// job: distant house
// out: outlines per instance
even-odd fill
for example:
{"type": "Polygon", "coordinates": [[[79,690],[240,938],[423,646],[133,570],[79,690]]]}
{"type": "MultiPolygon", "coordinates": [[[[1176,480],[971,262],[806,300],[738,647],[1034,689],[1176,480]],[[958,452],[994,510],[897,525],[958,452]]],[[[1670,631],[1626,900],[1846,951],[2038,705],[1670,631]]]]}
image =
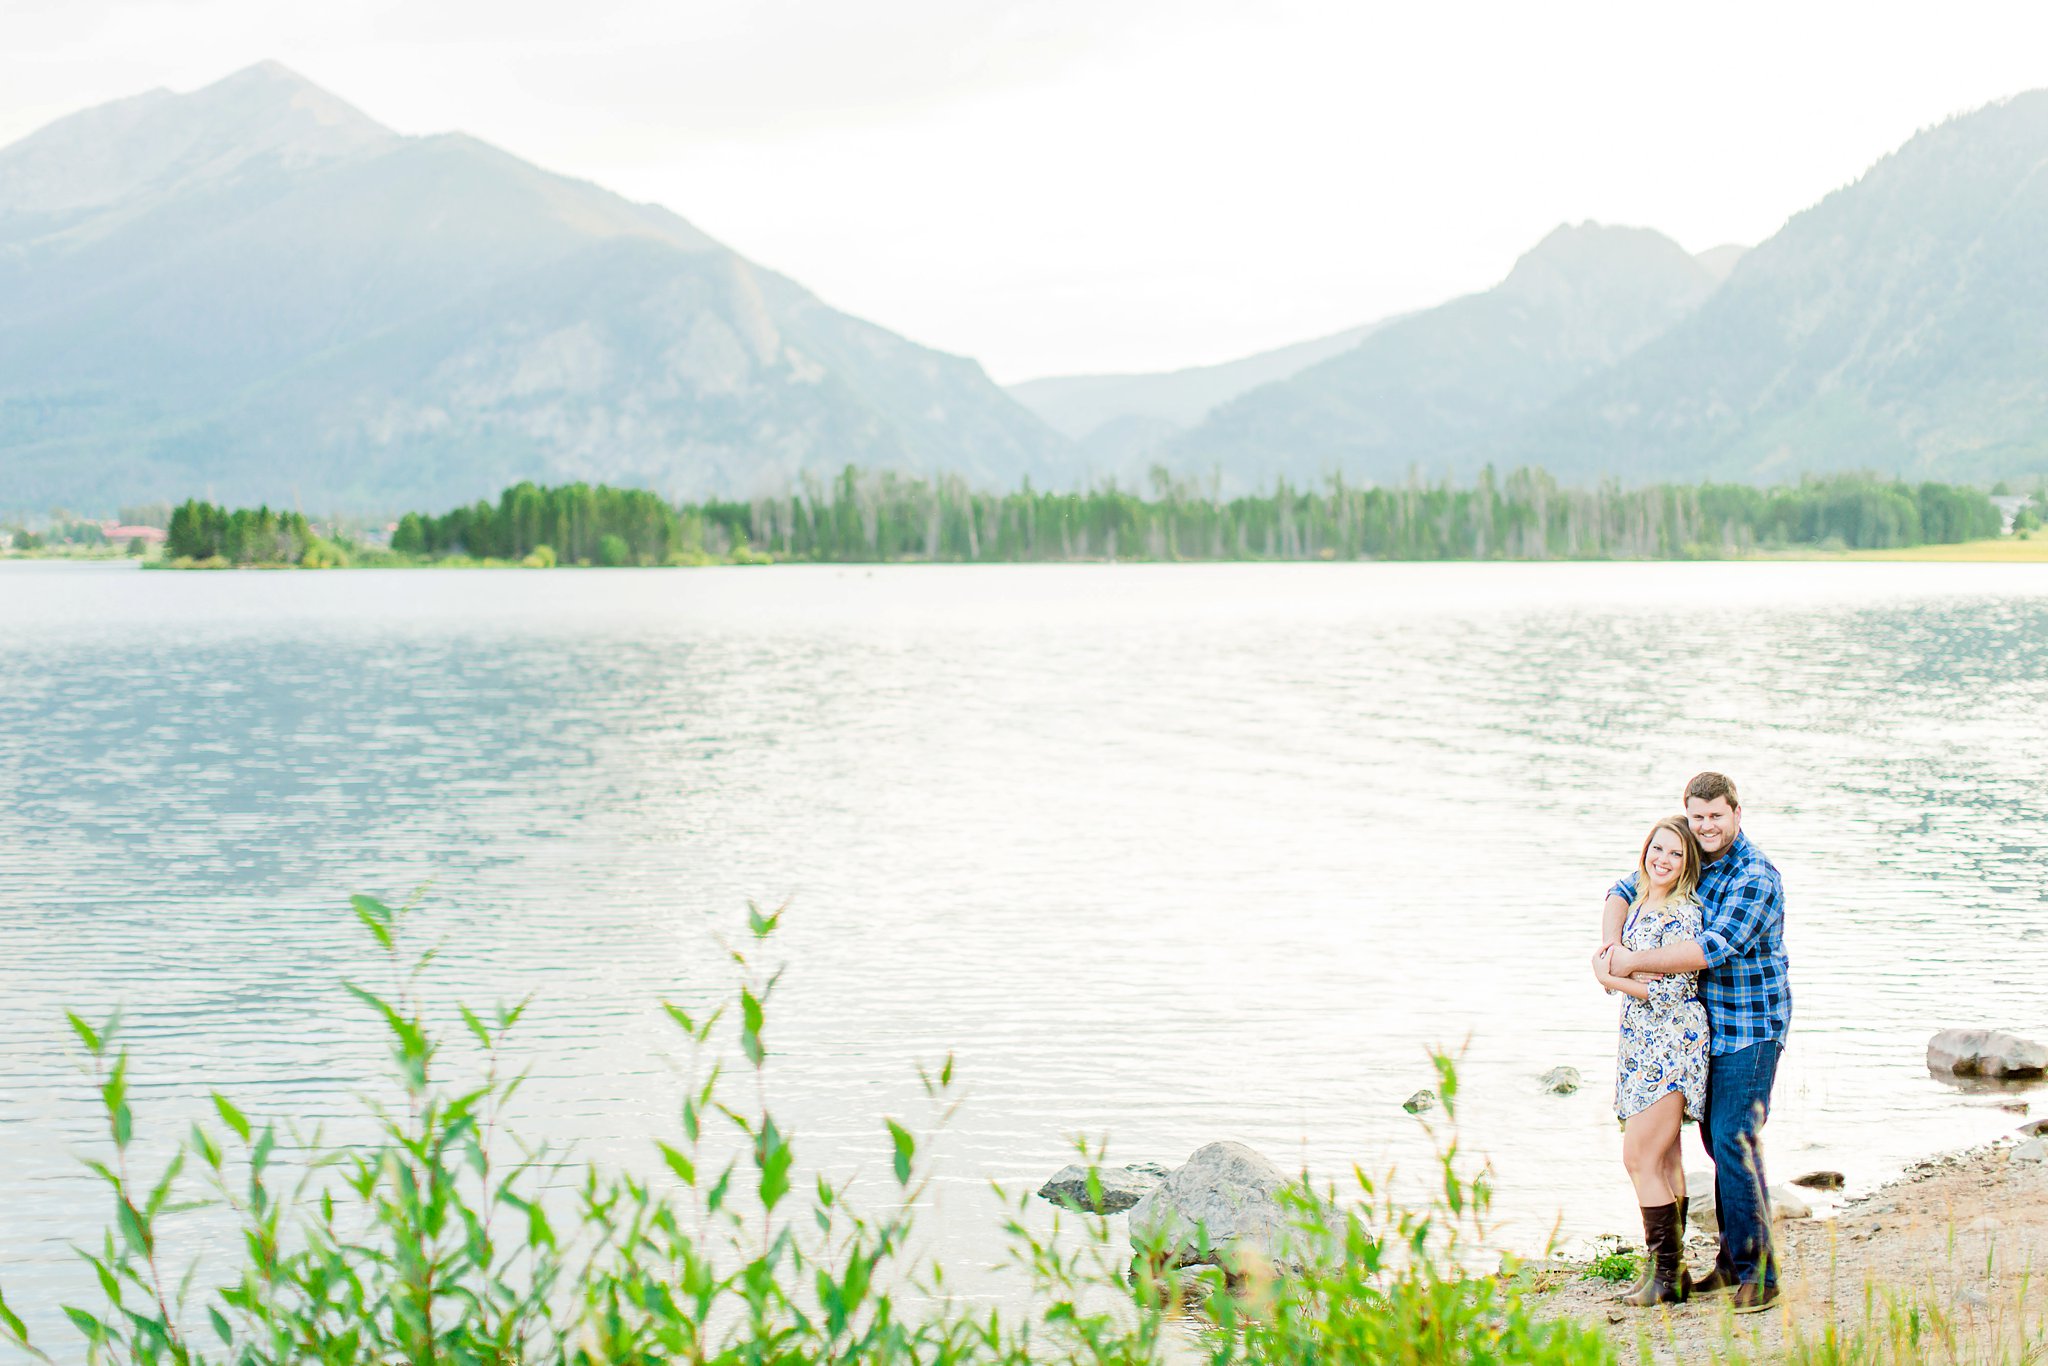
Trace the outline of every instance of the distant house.
{"type": "Polygon", "coordinates": [[[2029,504],[2031,499],[2024,495],[1991,495],[1991,500],[2002,516],[2002,534],[2011,534],[2014,528],[2015,520],[2021,510],[2029,504]]]}
{"type": "Polygon", "coordinates": [[[109,542],[121,545],[138,539],[150,545],[162,545],[167,539],[167,531],[155,527],[122,525],[110,521],[100,523],[101,530],[109,542]]]}

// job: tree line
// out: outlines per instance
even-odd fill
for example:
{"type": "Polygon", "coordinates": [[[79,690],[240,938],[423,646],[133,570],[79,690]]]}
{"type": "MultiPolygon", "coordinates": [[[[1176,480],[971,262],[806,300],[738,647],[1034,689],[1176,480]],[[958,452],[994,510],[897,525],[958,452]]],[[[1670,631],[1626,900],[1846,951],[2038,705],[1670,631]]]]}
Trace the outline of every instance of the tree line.
{"type": "Polygon", "coordinates": [[[345,553],[335,543],[317,533],[302,512],[275,511],[267,507],[229,509],[202,500],[188,500],[170,513],[165,544],[166,558],[204,564],[253,565],[289,564],[316,567],[346,563],[345,553]]]}
{"type": "MultiPolygon", "coordinates": [[[[772,497],[673,503],[652,492],[580,483],[549,487],[522,481],[498,497],[438,514],[406,513],[393,528],[388,554],[397,561],[486,560],[535,564],[653,565],[759,559],[823,562],[1047,562],[1101,560],[1412,560],[1673,559],[1795,548],[1881,549],[1971,540],[1999,535],[2001,516],[1984,491],[1957,485],[1901,482],[1864,475],[1820,476],[1770,490],[1736,484],[1565,487],[1541,470],[1483,474],[1471,484],[1354,485],[1335,477],[1322,486],[1225,496],[1215,487],[1155,470],[1148,494],[1111,483],[1080,491],[978,491],[957,477],[926,478],[848,468],[834,479],[802,478],[772,497]]],[[[169,554],[175,558],[298,563],[325,543],[300,515],[187,503],[172,514],[169,554]]]]}

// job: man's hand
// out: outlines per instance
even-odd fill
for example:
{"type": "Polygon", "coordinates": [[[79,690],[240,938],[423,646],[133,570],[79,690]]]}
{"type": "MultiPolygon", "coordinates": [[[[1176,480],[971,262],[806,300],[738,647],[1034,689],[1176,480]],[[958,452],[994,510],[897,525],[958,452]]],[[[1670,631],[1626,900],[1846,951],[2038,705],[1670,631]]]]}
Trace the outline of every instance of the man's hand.
{"type": "Polygon", "coordinates": [[[1591,965],[1596,981],[1605,987],[1613,974],[1610,964],[1610,956],[1615,950],[1613,945],[1603,947],[1592,956],[1591,965]]]}
{"type": "Polygon", "coordinates": [[[1606,951],[1607,969],[1613,976],[1626,977],[1632,975],[1632,962],[1635,956],[1633,952],[1617,944],[1606,951]]]}

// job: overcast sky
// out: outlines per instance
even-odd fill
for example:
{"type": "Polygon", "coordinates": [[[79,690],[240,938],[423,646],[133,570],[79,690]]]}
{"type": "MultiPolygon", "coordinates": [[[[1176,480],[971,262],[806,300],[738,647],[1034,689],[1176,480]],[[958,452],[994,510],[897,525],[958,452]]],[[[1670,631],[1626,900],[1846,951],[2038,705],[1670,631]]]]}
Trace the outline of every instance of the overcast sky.
{"type": "Polygon", "coordinates": [[[669,206],[758,262],[792,275],[831,302],[929,344],[978,357],[1003,382],[1056,373],[1162,369],[1228,359],[1489,286],[1548,228],[1579,219],[1656,226],[1692,249],[1760,239],[1924,126],[2048,80],[2048,6],[2033,4],[1527,4],[1376,5],[1335,0],[1054,0],[1030,5],[948,0],[0,0],[0,143],[72,110],[160,85],[189,90],[264,57],[280,60],[404,133],[462,129],[549,167],[669,206]]]}

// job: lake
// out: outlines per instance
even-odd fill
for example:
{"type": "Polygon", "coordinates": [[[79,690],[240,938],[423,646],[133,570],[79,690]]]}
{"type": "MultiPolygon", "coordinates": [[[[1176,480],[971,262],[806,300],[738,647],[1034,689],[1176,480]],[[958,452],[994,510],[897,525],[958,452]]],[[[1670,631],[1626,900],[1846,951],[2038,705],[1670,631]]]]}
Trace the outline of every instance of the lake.
{"type": "Polygon", "coordinates": [[[1205,1141],[1238,1138],[1290,1168],[1420,1167],[1429,1146],[1401,1100],[1431,1081],[1430,1045],[1463,1046],[1464,1140],[1495,1162],[1505,1244],[1636,1229],[1610,1104],[1615,1005],[1589,979],[1601,895],[1694,770],[1719,767],[1741,783],[1748,831],[1784,871],[1797,1014],[1767,1140],[1773,1179],[1833,1166],[1861,1190],[1917,1158],[2011,1129],[2010,1096],[1964,1095],[1928,1077],[1925,1040],[1949,1024],[2046,1028],[2048,566],[1781,563],[876,567],[553,572],[138,573],[128,566],[0,563],[0,944],[0,1282],[38,1324],[81,1275],[66,1242],[98,1235],[104,1202],[74,1165],[94,1110],[62,1012],[127,1006],[144,1136],[176,1135],[223,1089],[253,1114],[347,1126],[383,1055],[370,1021],[338,982],[377,972],[347,897],[424,892],[424,933],[448,943],[433,989],[446,1001],[536,998],[515,1049],[533,1061],[525,1127],[650,1172],[648,1136],[672,1127],[672,1041],[658,1001],[711,1001],[731,979],[719,942],[744,935],[745,902],[788,903],[769,1032],[777,1099],[805,1160],[834,1170],[886,1168],[881,1114],[922,1115],[916,1067],[956,1053],[966,1104],[940,1144],[938,1248],[980,1293],[1002,1294],[984,1182],[1036,1186],[1084,1135],[1108,1140],[1111,1160],[1178,1162],[1205,1141]],[[1561,1063],[1585,1073],[1577,1095],[1541,1095],[1536,1077],[1561,1063]]]}

